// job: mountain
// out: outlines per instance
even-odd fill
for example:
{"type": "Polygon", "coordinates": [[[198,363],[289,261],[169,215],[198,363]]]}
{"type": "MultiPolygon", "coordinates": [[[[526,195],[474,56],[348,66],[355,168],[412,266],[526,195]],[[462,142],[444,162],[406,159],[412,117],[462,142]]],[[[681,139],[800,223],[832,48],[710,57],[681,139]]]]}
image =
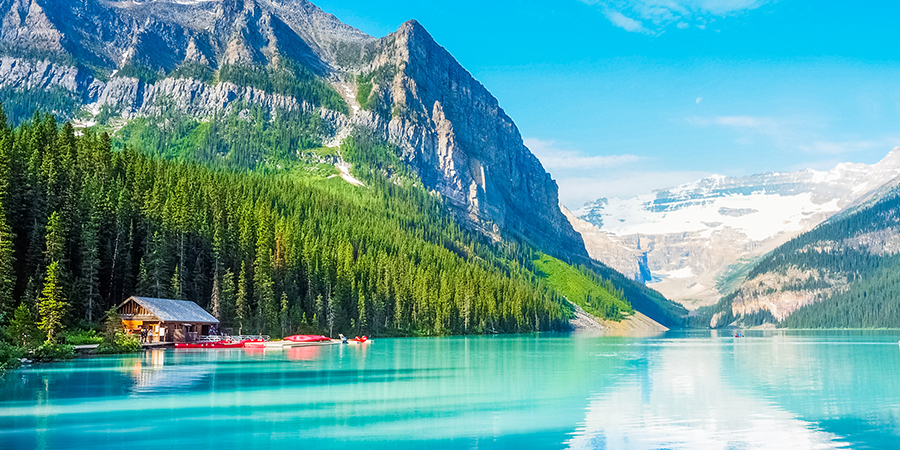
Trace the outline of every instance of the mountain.
{"type": "MultiPolygon", "coordinates": [[[[435,335],[566,330],[574,308],[562,298],[567,290],[547,288],[529,262],[535,250],[526,246],[495,244],[480,234],[464,228],[442,208],[441,199],[426,191],[409,171],[389,179],[381,175],[378,163],[355,158],[361,153],[378,154],[377,142],[348,139],[342,145],[365,187],[348,183],[336,176],[220,170],[191,162],[180,162],[150,157],[130,148],[114,152],[108,135],[87,130],[79,137],[69,122],[60,127],[50,115],[27,121],[14,130],[7,127],[0,110],[0,324],[27,322],[28,310],[57,331],[62,327],[95,327],[105,313],[132,295],[190,300],[206,308],[233,334],[258,333],[279,336],[301,333],[400,335],[435,335]]],[[[620,308],[632,309],[621,296],[598,285],[592,289],[612,294],[609,312],[615,317],[620,308]]],[[[39,333],[4,333],[2,339],[15,338],[23,345],[39,333]]],[[[61,334],[47,330],[47,339],[53,343],[61,334]]]]}
{"type": "MultiPolygon", "coordinates": [[[[458,216],[471,226],[498,240],[503,234],[523,238],[567,259],[588,257],[581,239],[558,210],[557,186],[523,142],[515,125],[499,106],[497,100],[415,21],[406,22],[398,31],[379,40],[346,25],[305,0],[153,0],[149,1],[49,0],[1,0],[0,41],[0,98],[14,124],[22,121],[35,109],[53,112],[63,119],[78,119],[78,125],[109,124],[113,130],[134,119],[165,114],[168,124],[176,112],[200,121],[231,114],[247,120],[254,105],[273,115],[291,111],[312,114],[323,123],[314,132],[319,143],[335,148],[356,129],[362,128],[399,147],[404,159],[414,167],[427,187],[440,193],[458,216]]],[[[304,148],[287,148],[295,154],[304,148]]]]}
{"type": "Polygon", "coordinates": [[[732,325],[758,325],[767,323],[785,327],[808,328],[894,328],[900,321],[900,204],[900,190],[896,187],[887,187],[872,198],[832,218],[810,231],[797,236],[760,259],[741,280],[737,288],[715,305],[697,310],[694,320],[695,325],[717,327],[732,325]]]}
{"type": "MultiPolygon", "coordinates": [[[[277,179],[298,195],[331,198],[349,218],[361,213],[414,234],[415,226],[424,227],[401,247],[405,250],[436,244],[473,265],[485,264],[498,270],[506,263],[507,277],[528,277],[527,287],[511,296],[520,306],[550,285],[554,294],[540,298],[540,313],[527,323],[522,317],[478,326],[479,332],[556,328],[569,307],[549,304],[560,295],[601,318],[631,317],[633,307],[667,326],[681,326],[684,309],[588,257],[582,239],[559,211],[556,184],[524,144],[517,128],[492,95],[414,20],[387,36],[378,39],[346,25],[305,0],[176,0],[122,1],[0,0],[0,100],[12,123],[33,130],[49,120],[34,111],[48,112],[73,124],[79,135],[109,134],[111,146],[123,152],[133,149],[159,161],[195,164],[251,177],[233,182],[252,186],[257,175],[277,179]],[[352,189],[335,188],[343,179],[352,189]]],[[[195,236],[195,254],[172,261],[170,247],[158,273],[196,280],[189,299],[204,305],[211,285],[209,236],[195,236]]],[[[50,211],[39,205],[29,216],[34,229],[15,225],[32,243],[16,250],[29,266],[16,283],[15,296],[29,298],[44,264],[34,256],[50,211]]],[[[154,253],[155,217],[139,217],[143,242],[129,244],[133,261],[154,253]]],[[[447,306],[460,292],[452,280],[429,285],[441,293],[442,314],[462,314],[462,306],[447,306]]],[[[129,280],[140,276],[126,271],[102,292],[106,303],[124,292],[129,280]]],[[[241,234],[243,253],[229,257],[235,275],[241,262],[254,265],[249,237],[241,234]]],[[[370,282],[349,290],[352,305],[361,298],[386,298],[370,282]]],[[[518,306],[486,302],[502,292],[494,289],[478,302],[490,311],[512,314],[518,306]]],[[[255,200],[273,205],[273,215],[284,214],[282,197],[268,191],[255,200]]],[[[428,284],[438,263],[433,259],[413,262],[428,284]]],[[[417,316],[429,324],[416,333],[460,332],[459,322],[434,329],[426,316],[417,316]]],[[[354,258],[361,257],[357,247],[382,236],[351,235],[354,258]]],[[[345,305],[340,319],[346,323],[359,312],[345,305]]],[[[320,286],[333,287],[334,278],[322,277],[320,286]]],[[[421,322],[392,332],[411,333],[421,322]]],[[[300,310],[314,316],[315,301],[300,310]]],[[[176,165],[168,174],[185,174],[176,165]]],[[[210,211],[196,207],[201,217],[210,211]]]]}
{"type": "Polygon", "coordinates": [[[722,295],[728,294],[759,258],[794,237],[813,228],[838,212],[864,201],[889,185],[896,184],[896,177],[900,176],[900,150],[894,150],[875,165],[843,163],[826,172],[811,170],[788,173],[768,173],[744,177],[714,176],[680,186],[628,199],[600,199],[587,205],[570,215],[569,219],[584,238],[590,255],[692,309],[717,302],[722,295]]]}

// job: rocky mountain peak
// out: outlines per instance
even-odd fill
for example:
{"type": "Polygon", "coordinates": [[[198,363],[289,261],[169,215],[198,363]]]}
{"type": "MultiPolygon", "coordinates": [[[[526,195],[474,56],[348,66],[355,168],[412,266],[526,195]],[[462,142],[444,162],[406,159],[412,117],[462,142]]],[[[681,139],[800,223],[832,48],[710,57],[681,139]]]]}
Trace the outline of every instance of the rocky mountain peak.
{"type": "MultiPolygon", "coordinates": [[[[0,87],[22,90],[62,88],[80,102],[80,107],[96,116],[101,109],[115,111],[124,120],[156,114],[172,108],[202,120],[241,104],[257,104],[269,109],[302,109],[319,113],[334,132],[320,139],[335,146],[354,129],[363,128],[398,146],[428,188],[441,193],[460,218],[494,238],[508,234],[522,237],[563,258],[587,258],[583,242],[559,210],[557,185],[525,146],[514,122],[499,106],[496,98],[433,39],[421,24],[411,19],[393,33],[379,40],[345,24],[306,0],[0,0],[0,51],[0,87]],[[213,73],[231,65],[273,68],[283,61],[293,61],[317,76],[322,89],[335,89],[352,107],[346,115],[340,107],[329,109],[306,99],[231,82],[215,83],[178,71],[195,64],[213,73]],[[363,82],[369,84],[370,97],[361,106],[357,95],[363,82]]],[[[75,117],[77,111],[69,111],[63,118],[75,117]]]]}
{"type": "Polygon", "coordinates": [[[499,105],[497,99],[463,67],[414,19],[403,24],[398,31],[374,43],[376,57],[361,71],[365,73],[392,72],[393,76],[380,80],[375,89],[381,113],[363,115],[365,121],[403,149],[406,156],[418,169],[426,185],[434,186],[461,215],[490,235],[499,235],[500,229],[527,238],[561,255],[587,257],[581,237],[574,231],[557,206],[558,188],[537,159],[525,146],[516,126],[499,105]]]}

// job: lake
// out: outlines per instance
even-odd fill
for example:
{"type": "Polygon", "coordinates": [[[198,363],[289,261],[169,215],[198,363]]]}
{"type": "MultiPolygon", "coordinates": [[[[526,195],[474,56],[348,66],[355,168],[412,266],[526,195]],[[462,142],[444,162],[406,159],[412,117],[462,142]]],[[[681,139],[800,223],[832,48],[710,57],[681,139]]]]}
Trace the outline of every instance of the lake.
{"type": "Polygon", "coordinates": [[[73,449],[117,448],[264,449],[540,448],[613,449],[896,448],[900,443],[900,331],[751,331],[736,339],[727,332],[689,331],[642,338],[559,334],[442,338],[378,339],[360,346],[305,347],[286,350],[154,350],[138,355],[92,358],[19,369],[0,380],[0,448],[73,449]]]}

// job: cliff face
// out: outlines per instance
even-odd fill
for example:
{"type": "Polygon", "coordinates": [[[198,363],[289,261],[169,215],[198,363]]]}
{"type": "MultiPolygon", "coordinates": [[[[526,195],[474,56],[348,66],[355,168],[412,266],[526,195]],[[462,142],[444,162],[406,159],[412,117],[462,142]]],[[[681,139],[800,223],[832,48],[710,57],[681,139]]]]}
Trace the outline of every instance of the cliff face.
{"type": "Polygon", "coordinates": [[[74,111],[54,111],[68,119],[78,116],[87,123],[102,110],[113,111],[124,120],[154,114],[173,108],[202,119],[241,104],[259,104],[270,109],[314,109],[331,124],[332,135],[320,137],[335,146],[357,126],[369,130],[402,148],[404,158],[417,170],[425,185],[443,195],[453,211],[474,227],[497,239],[504,234],[519,236],[560,257],[580,259],[588,257],[582,240],[558,209],[557,185],[525,146],[514,123],[499,106],[497,100],[414,20],[387,37],[378,40],[346,25],[305,0],[106,1],[92,0],[0,0],[0,88],[18,92],[53,89],[64,92],[82,106],[74,111]],[[226,82],[213,83],[179,69],[200,69],[214,73],[226,66],[276,67],[285,60],[294,61],[335,88],[351,107],[348,114],[317,107],[304,99],[226,82]],[[362,106],[357,102],[358,76],[368,76],[373,100],[362,106]],[[154,76],[133,78],[135,67],[154,76]]]}
{"type": "Polygon", "coordinates": [[[392,69],[396,75],[383,81],[374,94],[385,113],[360,114],[359,123],[370,122],[404,150],[406,157],[417,168],[425,183],[441,192],[460,213],[487,233],[496,235],[502,230],[524,237],[558,254],[587,256],[582,239],[565,219],[558,206],[558,187],[538,160],[525,146],[515,124],[499,106],[497,100],[415,21],[406,22],[397,32],[372,45],[377,55],[364,71],[374,72],[392,69]]]}

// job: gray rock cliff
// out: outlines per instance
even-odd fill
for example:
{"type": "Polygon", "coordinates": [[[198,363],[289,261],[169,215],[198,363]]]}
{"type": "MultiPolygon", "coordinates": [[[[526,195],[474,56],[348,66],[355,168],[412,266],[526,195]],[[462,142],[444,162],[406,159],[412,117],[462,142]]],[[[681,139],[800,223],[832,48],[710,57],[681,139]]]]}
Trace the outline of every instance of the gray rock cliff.
{"type": "Polygon", "coordinates": [[[578,260],[588,258],[583,241],[558,209],[558,186],[523,142],[517,128],[492,95],[415,21],[407,22],[392,34],[378,40],[349,26],[305,0],[153,0],[141,1],[59,0],[0,0],[0,87],[15,90],[60,89],[71,94],[88,113],[96,114],[104,105],[127,119],[160,113],[161,108],[174,108],[201,119],[228,109],[238,102],[262,105],[271,109],[316,109],[304,100],[225,82],[212,83],[171,73],[190,64],[214,71],[233,64],[272,67],[287,59],[297,62],[332,85],[352,107],[349,114],[318,108],[319,114],[333,124],[334,135],[321,138],[335,145],[355,127],[364,127],[402,148],[404,158],[416,169],[426,186],[440,193],[464,221],[495,239],[507,234],[523,238],[560,257],[578,260]],[[357,75],[382,74],[371,78],[373,102],[364,109],[356,102],[357,75]],[[117,73],[127,67],[137,67],[155,74],[155,80],[142,80],[117,73]]]}

